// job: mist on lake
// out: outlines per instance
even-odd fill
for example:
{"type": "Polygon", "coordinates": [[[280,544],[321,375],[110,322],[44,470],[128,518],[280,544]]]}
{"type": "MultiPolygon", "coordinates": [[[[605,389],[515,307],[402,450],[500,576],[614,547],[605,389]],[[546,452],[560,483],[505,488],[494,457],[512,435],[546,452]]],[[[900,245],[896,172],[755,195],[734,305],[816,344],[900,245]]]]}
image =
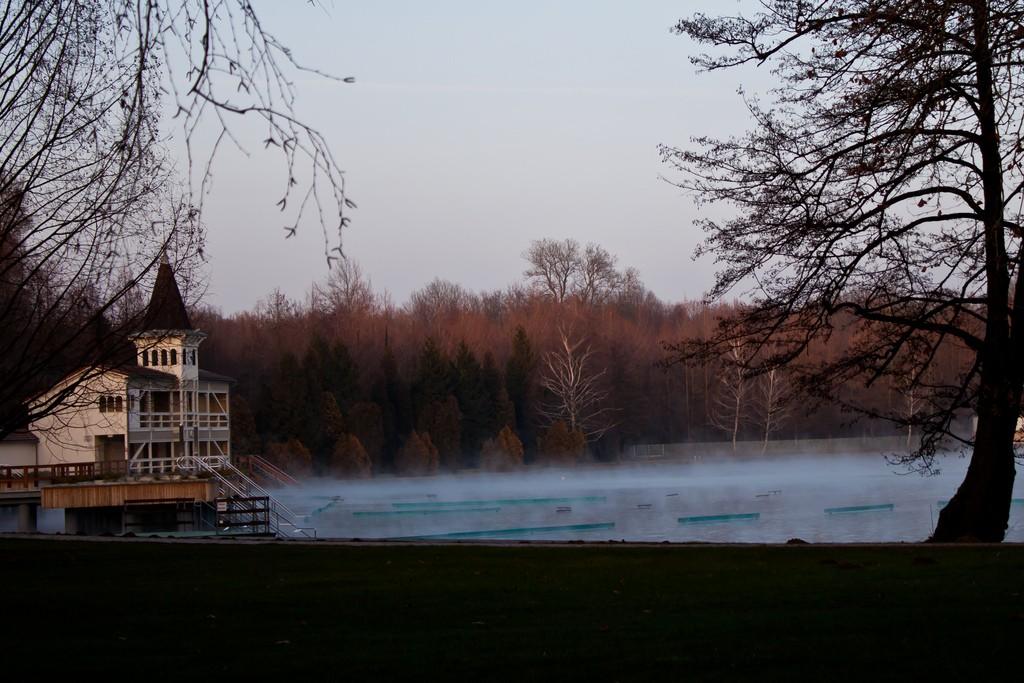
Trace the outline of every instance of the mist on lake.
{"type": "MultiPolygon", "coordinates": [[[[932,532],[942,505],[951,498],[965,475],[968,459],[950,452],[937,458],[938,475],[922,476],[889,464],[881,454],[859,454],[697,458],[690,462],[584,466],[511,473],[465,473],[427,477],[385,477],[368,480],[311,479],[302,486],[278,491],[278,497],[316,529],[319,537],[381,539],[387,538],[448,540],[475,539],[782,543],[795,537],[811,542],[909,542],[925,540],[932,532]]],[[[1024,489],[1017,479],[1006,541],[1024,541],[1024,489]]]]}

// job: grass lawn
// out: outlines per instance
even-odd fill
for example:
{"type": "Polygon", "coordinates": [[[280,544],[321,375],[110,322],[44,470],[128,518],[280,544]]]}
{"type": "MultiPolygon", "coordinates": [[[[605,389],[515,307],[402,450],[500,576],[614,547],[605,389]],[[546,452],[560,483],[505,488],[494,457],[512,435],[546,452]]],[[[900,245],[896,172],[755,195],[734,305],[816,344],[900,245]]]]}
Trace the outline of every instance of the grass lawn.
{"type": "Polygon", "coordinates": [[[0,644],[6,681],[103,675],[108,680],[160,678],[216,680],[247,674],[291,680],[434,680],[729,680],[734,678],[837,680],[1017,680],[1024,632],[1024,547],[777,547],[457,546],[385,547],[61,541],[0,539],[0,644]]]}

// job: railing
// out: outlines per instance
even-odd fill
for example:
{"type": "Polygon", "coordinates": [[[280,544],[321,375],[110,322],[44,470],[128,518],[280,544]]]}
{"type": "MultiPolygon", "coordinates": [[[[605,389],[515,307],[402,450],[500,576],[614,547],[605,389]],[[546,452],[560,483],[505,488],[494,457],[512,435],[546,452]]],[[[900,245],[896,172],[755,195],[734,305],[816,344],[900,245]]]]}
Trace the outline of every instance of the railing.
{"type": "Polygon", "coordinates": [[[196,427],[202,429],[227,429],[229,424],[229,418],[227,413],[200,413],[160,412],[151,411],[137,413],[138,429],[177,429],[183,422],[186,427],[196,427]]]}
{"type": "Polygon", "coordinates": [[[128,461],[114,461],[14,466],[0,464],[0,491],[23,490],[36,490],[43,484],[66,483],[123,477],[129,473],[128,461]]]}
{"type": "Polygon", "coordinates": [[[127,461],[129,472],[133,475],[168,474],[173,473],[176,468],[176,458],[165,457],[163,458],[133,458],[127,461]]]}
{"type": "Polygon", "coordinates": [[[175,458],[136,458],[138,459],[42,465],[26,465],[20,466],[0,465],[0,491],[23,490],[35,490],[44,484],[55,484],[102,480],[118,479],[122,477],[155,474],[171,474],[177,471],[177,462],[175,458]]]}
{"type": "Polygon", "coordinates": [[[177,469],[184,472],[207,473],[213,476],[219,483],[222,497],[251,498],[264,497],[269,499],[271,531],[277,536],[285,539],[300,537],[311,539],[317,538],[315,528],[299,526],[299,517],[262,487],[233,465],[226,456],[183,456],[177,459],[177,469]]]}
{"type": "Polygon", "coordinates": [[[286,486],[301,486],[300,482],[283,470],[261,456],[254,455],[234,455],[232,459],[237,467],[251,477],[260,476],[286,486]]]}

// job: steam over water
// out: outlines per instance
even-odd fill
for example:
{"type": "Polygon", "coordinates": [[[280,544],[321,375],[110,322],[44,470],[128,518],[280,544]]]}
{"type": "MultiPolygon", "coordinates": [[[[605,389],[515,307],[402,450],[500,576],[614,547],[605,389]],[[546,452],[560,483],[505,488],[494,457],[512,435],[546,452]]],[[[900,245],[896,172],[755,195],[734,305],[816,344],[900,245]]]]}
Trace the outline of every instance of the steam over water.
{"type": "MultiPolygon", "coordinates": [[[[540,540],[585,540],[749,542],[782,542],[795,537],[814,542],[922,541],[931,533],[941,505],[950,498],[964,478],[968,460],[951,454],[937,460],[942,473],[935,476],[910,475],[886,463],[882,455],[862,455],[738,458],[713,457],[690,463],[599,466],[505,474],[474,473],[422,478],[385,478],[363,481],[312,480],[303,486],[278,492],[281,500],[316,529],[319,537],[380,539],[401,538],[540,540]]],[[[1006,541],[1024,541],[1024,483],[1017,477],[1006,541]]]]}

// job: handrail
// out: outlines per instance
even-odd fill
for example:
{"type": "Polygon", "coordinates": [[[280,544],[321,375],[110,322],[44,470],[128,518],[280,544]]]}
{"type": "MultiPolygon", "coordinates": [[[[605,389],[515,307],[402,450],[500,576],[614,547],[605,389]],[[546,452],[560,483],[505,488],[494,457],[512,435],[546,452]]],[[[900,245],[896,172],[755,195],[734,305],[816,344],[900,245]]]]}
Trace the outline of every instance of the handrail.
{"type": "Polygon", "coordinates": [[[203,429],[223,429],[229,427],[229,413],[216,413],[144,412],[144,413],[131,413],[132,423],[138,425],[137,430],[169,428],[173,429],[181,425],[203,429]]]}
{"type": "Polygon", "coordinates": [[[301,486],[301,482],[273,463],[259,455],[253,454],[248,455],[238,455],[234,456],[234,460],[240,468],[246,470],[249,474],[253,474],[256,469],[266,477],[273,479],[282,484],[290,486],[301,486]]]}
{"type": "Polygon", "coordinates": [[[72,463],[61,463],[45,465],[0,465],[0,490],[28,490],[37,489],[42,483],[61,483],[87,480],[113,476],[123,476],[129,473],[129,462],[124,460],[72,463]]]}
{"type": "Polygon", "coordinates": [[[177,459],[178,469],[185,470],[205,471],[216,477],[223,487],[238,497],[252,497],[254,495],[268,498],[275,524],[271,524],[276,535],[287,537],[282,531],[282,526],[290,527],[307,538],[316,538],[316,530],[312,527],[301,527],[297,523],[298,516],[266,490],[233,465],[227,456],[183,456],[177,459]],[[232,476],[227,476],[223,473],[228,472],[232,476]]]}
{"type": "MultiPolygon", "coordinates": [[[[219,469],[225,469],[230,471],[241,479],[246,486],[250,495],[254,492],[260,496],[273,497],[268,491],[253,480],[245,475],[241,470],[234,466],[226,456],[211,456],[197,458],[203,466],[207,467],[210,471],[215,471],[219,469]],[[219,467],[213,467],[213,463],[217,463],[219,467]]],[[[289,514],[295,516],[286,506],[278,502],[277,504],[289,514]]]]}

